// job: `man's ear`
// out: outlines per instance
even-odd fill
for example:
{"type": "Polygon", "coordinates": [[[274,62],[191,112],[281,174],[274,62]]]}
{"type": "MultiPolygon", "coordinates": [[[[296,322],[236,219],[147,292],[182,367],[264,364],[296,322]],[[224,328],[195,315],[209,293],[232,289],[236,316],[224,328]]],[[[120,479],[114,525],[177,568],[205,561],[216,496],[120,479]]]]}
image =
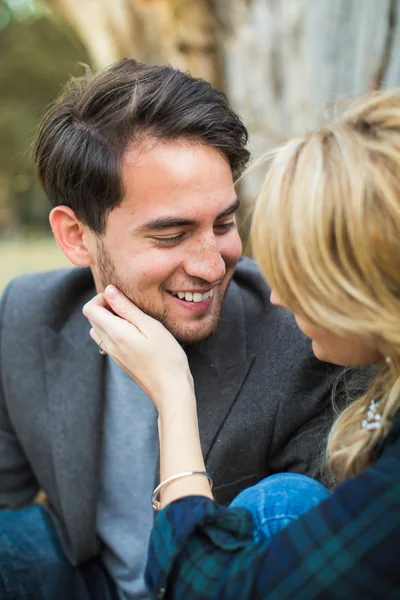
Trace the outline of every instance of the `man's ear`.
{"type": "Polygon", "coordinates": [[[91,266],[95,261],[95,236],[86,225],[79,220],[72,209],[66,206],[61,205],[54,208],[51,212],[49,218],[50,224],[55,238],[58,245],[63,252],[72,263],[77,266],[91,266]]]}

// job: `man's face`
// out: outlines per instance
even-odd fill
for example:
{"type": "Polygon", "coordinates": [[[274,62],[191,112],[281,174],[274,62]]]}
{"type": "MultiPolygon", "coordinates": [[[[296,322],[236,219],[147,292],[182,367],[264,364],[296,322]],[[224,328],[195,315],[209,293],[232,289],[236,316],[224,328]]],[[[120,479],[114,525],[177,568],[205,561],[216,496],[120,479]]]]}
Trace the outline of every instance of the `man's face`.
{"type": "Polygon", "coordinates": [[[236,264],[241,254],[242,246],[237,230],[235,216],[238,206],[229,162],[214,149],[200,144],[181,141],[148,144],[140,153],[128,150],[124,156],[122,172],[125,193],[123,202],[109,214],[104,235],[96,237],[96,264],[92,266],[97,288],[99,292],[109,284],[114,284],[145,312],[162,322],[181,343],[195,343],[209,336],[218,325],[223,299],[236,264]]]}

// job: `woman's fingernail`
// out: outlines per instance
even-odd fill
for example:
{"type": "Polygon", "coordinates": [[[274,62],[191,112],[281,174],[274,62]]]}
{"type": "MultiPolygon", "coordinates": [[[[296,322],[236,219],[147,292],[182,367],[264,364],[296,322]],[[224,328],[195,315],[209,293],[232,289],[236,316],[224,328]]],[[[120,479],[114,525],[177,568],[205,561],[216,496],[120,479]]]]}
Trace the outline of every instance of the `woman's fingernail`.
{"type": "Polygon", "coordinates": [[[112,285],[108,285],[105,290],[105,292],[109,298],[113,299],[117,298],[118,294],[119,293],[117,288],[116,287],[112,285]]]}

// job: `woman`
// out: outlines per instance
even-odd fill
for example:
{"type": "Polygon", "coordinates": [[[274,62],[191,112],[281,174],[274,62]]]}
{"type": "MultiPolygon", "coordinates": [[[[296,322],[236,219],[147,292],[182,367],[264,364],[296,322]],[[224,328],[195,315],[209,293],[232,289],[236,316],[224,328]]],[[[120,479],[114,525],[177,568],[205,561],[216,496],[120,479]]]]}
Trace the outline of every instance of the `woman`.
{"type": "Polygon", "coordinates": [[[83,309],[93,326],[91,337],[143,386],[158,408],[161,451],[161,507],[166,507],[157,517],[150,546],[147,578],[152,591],[170,598],[211,599],[304,598],[400,598],[400,380],[400,92],[376,93],[353,103],[341,118],[301,139],[292,140],[276,152],[255,209],[251,237],[256,258],[273,291],[270,300],[292,311],[301,330],[312,339],[313,350],[318,359],[345,365],[377,364],[377,375],[366,394],[354,402],[336,420],[328,440],[327,459],[331,474],[339,485],[331,495],[275,535],[253,536],[253,523],[247,510],[218,507],[214,502],[200,449],[193,384],[184,352],[162,325],[145,315],[112,286],[83,309]]]}

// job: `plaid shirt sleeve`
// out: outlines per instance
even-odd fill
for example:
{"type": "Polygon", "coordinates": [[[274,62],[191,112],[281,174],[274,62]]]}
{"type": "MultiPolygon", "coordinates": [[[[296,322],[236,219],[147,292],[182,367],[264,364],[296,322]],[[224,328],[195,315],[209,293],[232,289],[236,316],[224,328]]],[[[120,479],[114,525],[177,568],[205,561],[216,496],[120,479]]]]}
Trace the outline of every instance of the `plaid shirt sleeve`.
{"type": "Polygon", "coordinates": [[[252,600],[263,599],[276,600],[295,599],[299,600],[360,599],[400,599],[400,442],[399,438],[373,466],[357,477],[347,481],[339,487],[332,496],[289,525],[267,542],[254,542],[252,518],[246,510],[225,508],[204,497],[195,496],[179,499],[168,506],[157,516],[151,539],[146,574],[147,584],[155,597],[182,600],[252,600]]]}

